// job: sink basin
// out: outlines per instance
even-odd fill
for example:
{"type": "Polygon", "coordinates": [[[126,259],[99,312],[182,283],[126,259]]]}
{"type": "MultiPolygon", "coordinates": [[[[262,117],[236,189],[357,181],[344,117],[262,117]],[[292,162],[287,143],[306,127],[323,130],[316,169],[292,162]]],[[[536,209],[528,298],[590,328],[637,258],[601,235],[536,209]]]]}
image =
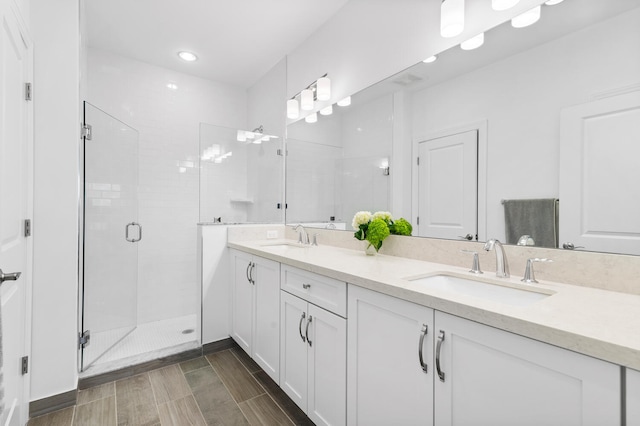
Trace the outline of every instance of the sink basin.
{"type": "Polygon", "coordinates": [[[261,244],[261,247],[282,251],[287,251],[291,249],[295,249],[308,248],[310,245],[303,245],[298,243],[286,242],[275,242],[269,243],[261,244]]]}
{"type": "Polygon", "coordinates": [[[544,292],[539,289],[529,289],[512,287],[483,281],[478,281],[450,275],[439,274],[430,276],[406,278],[406,280],[423,285],[429,288],[436,289],[454,294],[461,294],[515,306],[527,306],[543,299],[553,294],[544,292]]]}

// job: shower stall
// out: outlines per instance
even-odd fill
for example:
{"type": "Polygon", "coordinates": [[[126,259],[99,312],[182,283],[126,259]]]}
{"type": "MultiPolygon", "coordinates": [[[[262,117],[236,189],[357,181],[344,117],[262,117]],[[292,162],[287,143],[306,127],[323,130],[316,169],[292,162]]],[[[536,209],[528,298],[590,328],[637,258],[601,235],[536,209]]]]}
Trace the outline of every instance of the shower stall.
{"type": "Polygon", "coordinates": [[[172,222],[180,220],[171,208],[171,200],[159,206],[149,194],[163,190],[161,182],[158,188],[145,183],[142,189],[139,180],[140,152],[138,131],[89,103],[84,102],[83,209],[81,264],[82,281],[79,347],[80,369],[83,375],[94,375],[191,349],[201,347],[201,294],[195,275],[180,273],[180,269],[195,270],[195,265],[180,265],[182,248],[195,239],[195,225],[191,222],[175,226],[172,222]],[[141,290],[144,295],[154,294],[163,295],[170,302],[164,302],[159,298],[140,297],[141,290]],[[193,236],[183,230],[190,226],[194,228],[193,236]],[[146,214],[142,214],[141,203],[146,209],[146,214]]]}

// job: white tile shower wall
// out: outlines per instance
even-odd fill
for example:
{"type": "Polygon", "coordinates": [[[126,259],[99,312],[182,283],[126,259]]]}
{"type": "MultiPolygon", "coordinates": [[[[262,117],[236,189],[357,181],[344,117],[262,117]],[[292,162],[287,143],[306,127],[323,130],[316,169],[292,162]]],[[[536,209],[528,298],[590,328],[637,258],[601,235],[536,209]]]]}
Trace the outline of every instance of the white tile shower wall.
{"type": "Polygon", "coordinates": [[[139,244],[138,317],[141,323],[194,313],[200,307],[200,290],[196,274],[196,243],[198,215],[198,183],[199,123],[204,122],[229,127],[244,128],[246,123],[246,93],[244,89],[190,76],[91,48],[88,57],[88,100],[140,131],[139,172],[140,193],[139,220],[143,224],[144,236],[139,244]],[[173,90],[167,87],[168,82],[175,84],[178,88],[173,90]]]}
{"type": "Polygon", "coordinates": [[[487,201],[486,222],[488,237],[504,239],[504,212],[500,200],[511,198],[541,198],[558,196],[560,135],[559,126],[560,112],[562,108],[589,101],[595,94],[639,83],[640,55],[628,53],[640,50],[640,8],[612,19],[466,74],[413,95],[413,135],[417,138],[436,132],[488,119],[489,132],[489,169],[487,173],[487,201]],[[549,63],[562,63],[562,67],[550,67],[549,63]],[[526,99],[528,102],[512,102],[517,99],[526,99]],[[494,96],[498,92],[509,96],[494,96]]]}

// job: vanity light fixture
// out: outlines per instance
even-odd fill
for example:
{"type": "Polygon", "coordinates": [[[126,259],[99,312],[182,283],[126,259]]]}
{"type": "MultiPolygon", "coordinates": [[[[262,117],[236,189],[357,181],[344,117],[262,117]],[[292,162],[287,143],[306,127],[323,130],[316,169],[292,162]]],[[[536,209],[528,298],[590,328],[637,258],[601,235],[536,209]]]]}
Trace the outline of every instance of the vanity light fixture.
{"type": "Polygon", "coordinates": [[[536,22],[540,19],[541,9],[540,5],[535,7],[511,19],[512,26],[515,28],[521,28],[529,26],[536,22]]]}
{"type": "Polygon", "coordinates": [[[351,103],[351,96],[347,96],[347,97],[337,102],[337,105],[343,107],[349,106],[351,103]]]}
{"type": "Polygon", "coordinates": [[[549,0],[545,2],[545,5],[551,6],[556,5],[562,2],[564,0],[549,0]]]}
{"type": "Polygon", "coordinates": [[[454,37],[462,33],[464,29],[465,4],[464,0],[443,0],[441,4],[441,15],[440,30],[441,36],[447,38],[454,37]]]}
{"type": "Polygon", "coordinates": [[[316,82],[316,90],[317,88],[316,94],[317,100],[322,101],[328,101],[331,97],[330,79],[325,76],[320,78],[316,82]]]}
{"type": "Polygon", "coordinates": [[[501,11],[506,10],[516,5],[519,1],[520,0],[492,0],[492,9],[496,11],[501,11]]]}
{"type": "Polygon", "coordinates": [[[484,33],[481,33],[465,41],[460,44],[461,49],[466,50],[472,50],[477,48],[483,45],[484,43],[484,33]]]}
{"type": "Polygon", "coordinates": [[[332,105],[330,105],[326,107],[319,110],[320,114],[324,116],[330,115],[333,113],[333,109],[332,105]]]}
{"type": "Polygon", "coordinates": [[[434,55],[427,58],[422,61],[424,63],[432,63],[436,61],[438,56],[434,55]]]}
{"type": "Polygon", "coordinates": [[[314,106],[314,95],[313,90],[309,89],[305,89],[301,91],[300,98],[300,106],[302,110],[312,110],[314,106]]]}
{"type": "Polygon", "coordinates": [[[289,99],[287,102],[287,117],[290,119],[295,119],[299,118],[299,108],[297,99],[289,99]]]}
{"type": "Polygon", "coordinates": [[[315,113],[309,114],[309,115],[305,117],[305,122],[310,123],[316,123],[318,119],[317,117],[317,113],[313,112],[315,113]]]}
{"type": "Polygon", "coordinates": [[[197,60],[198,58],[194,53],[187,51],[180,51],[179,53],[178,51],[178,56],[183,60],[187,62],[192,62],[197,60]]]}

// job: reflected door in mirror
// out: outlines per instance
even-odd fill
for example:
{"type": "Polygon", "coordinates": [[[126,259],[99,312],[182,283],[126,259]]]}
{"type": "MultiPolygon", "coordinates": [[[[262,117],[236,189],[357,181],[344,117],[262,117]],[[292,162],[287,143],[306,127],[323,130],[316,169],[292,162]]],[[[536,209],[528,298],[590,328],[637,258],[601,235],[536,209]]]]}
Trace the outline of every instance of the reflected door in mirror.
{"type": "Polygon", "coordinates": [[[477,171],[478,131],[474,130],[425,141],[419,143],[418,184],[418,236],[457,239],[470,235],[474,238],[477,234],[477,171]]]}

